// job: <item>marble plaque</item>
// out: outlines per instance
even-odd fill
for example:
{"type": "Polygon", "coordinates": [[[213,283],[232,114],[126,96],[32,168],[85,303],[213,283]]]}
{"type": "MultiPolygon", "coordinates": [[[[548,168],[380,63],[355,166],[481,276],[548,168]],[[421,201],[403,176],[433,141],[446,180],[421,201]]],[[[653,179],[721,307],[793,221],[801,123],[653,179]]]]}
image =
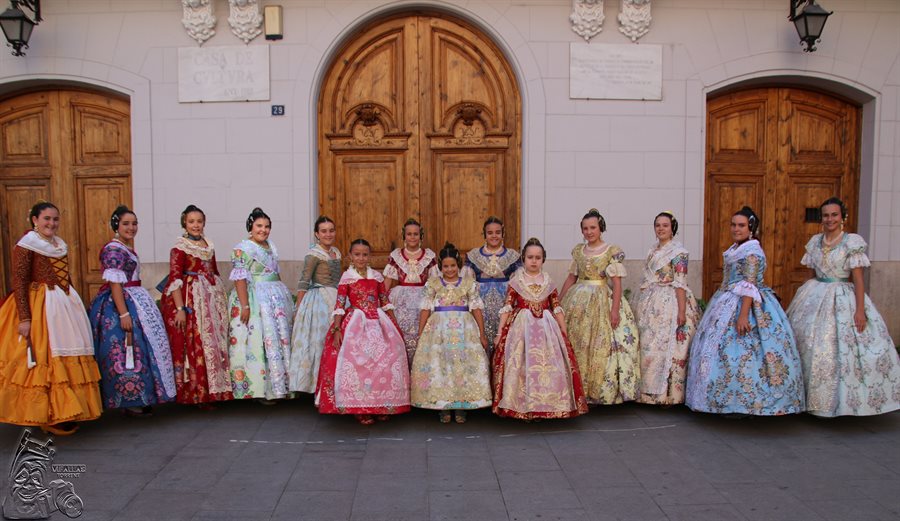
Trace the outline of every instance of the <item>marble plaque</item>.
{"type": "Polygon", "coordinates": [[[570,98],[579,99],[662,100],[662,46],[646,44],[604,44],[570,43],[570,98]]]}
{"type": "Polygon", "coordinates": [[[178,49],[178,102],[264,101],[270,99],[269,56],[269,45],[264,45],[242,46],[188,47],[178,49]]]}

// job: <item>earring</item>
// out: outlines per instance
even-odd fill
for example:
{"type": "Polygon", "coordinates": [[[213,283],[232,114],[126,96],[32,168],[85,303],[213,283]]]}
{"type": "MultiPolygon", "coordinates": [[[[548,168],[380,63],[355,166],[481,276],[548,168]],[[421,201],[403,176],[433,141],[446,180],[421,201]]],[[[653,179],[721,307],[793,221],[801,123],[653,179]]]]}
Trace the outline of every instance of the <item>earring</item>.
{"type": "Polygon", "coordinates": [[[119,232],[117,230],[114,235],[114,236],[117,240],[120,236],[119,232]]]}
{"type": "Polygon", "coordinates": [[[845,222],[841,221],[840,226],[841,231],[843,232],[844,228],[844,223],[845,222]]]}

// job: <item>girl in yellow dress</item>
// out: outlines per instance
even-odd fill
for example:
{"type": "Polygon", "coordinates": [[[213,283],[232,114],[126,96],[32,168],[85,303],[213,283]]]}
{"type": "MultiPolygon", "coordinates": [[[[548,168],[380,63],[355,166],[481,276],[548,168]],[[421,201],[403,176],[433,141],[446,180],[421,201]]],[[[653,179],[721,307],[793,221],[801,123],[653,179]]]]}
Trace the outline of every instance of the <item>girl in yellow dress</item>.
{"type": "Polygon", "coordinates": [[[614,404],[635,400],[639,393],[640,376],[638,332],[632,310],[623,295],[621,279],[627,275],[623,262],[625,255],[621,248],[603,241],[602,235],[606,230],[605,218],[595,209],[591,209],[582,219],[581,227],[585,243],[575,246],[572,251],[573,260],[561,293],[569,337],[574,349],[583,380],[585,392],[589,404],[614,404]]]}
{"type": "Polygon", "coordinates": [[[95,359],[90,323],[80,297],[71,284],[68,271],[67,244],[55,234],[59,228],[60,212],[51,202],[40,202],[32,207],[29,218],[33,228],[16,245],[13,252],[13,290],[0,307],[0,422],[29,426],[39,426],[47,432],[58,435],[72,434],[79,428],[74,422],[97,419],[103,410],[99,390],[100,374],[95,359]]]}

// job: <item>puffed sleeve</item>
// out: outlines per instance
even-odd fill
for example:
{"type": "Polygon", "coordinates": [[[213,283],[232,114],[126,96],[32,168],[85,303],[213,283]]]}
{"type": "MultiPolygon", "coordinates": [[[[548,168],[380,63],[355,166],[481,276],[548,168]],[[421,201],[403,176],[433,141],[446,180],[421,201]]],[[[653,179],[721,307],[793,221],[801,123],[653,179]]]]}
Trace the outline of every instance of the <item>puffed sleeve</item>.
{"type": "Polygon", "coordinates": [[[470,310],[484,309],[484,303],[482,299],[480,294],[480,290],[478,282],[473,279],[469,279],[471,280],[470,285],[467,292],[467,296],[468,306],[470,310]]]}
{"type": "Polygon", "coordinates": [[[232,252],[231,260],[232,264],[232,269],[229,278],[231,281],[246,280],[251,280],[251,274],[249,269],[251,261],[250,256],[243,250],[239,248],[235,248],[232,252]]]}
{"type": "Polygon", "coordinates": [[[317,266],[320,260],[316,255],[306,255],[300,277],[297,287],[298,291],[308,291],[313,280],[317,266]]]}
{"type": "Polygon", "coordinates": [[[348,306],[349,284],[339,284],[337,291],[337,297],[333,315],[345,315],[348,306]]]}
{"type": "Polygon", "coordinates": [[[101,268],[103,269],[102,278],[105,282],[124,284],[128,282],[128,277],[124,270],[125,265],[127,261],[127,255],[120,248],[107,246],[103,248],[100,254],[100,258],[101,268]]]}
{"type": "Polygon", "coordinates": [[[688,270],[689,257],[688,253],[681,253],[673,258],[671,262],[674,270],[674,277],[672,285],[673,287],[687,290],[688,288],[687,278],[688,270]]]}
{"type": "Polygon", "coordinates": [[[389,259],[388,263],[383,270],[382,273],[384,277],[394,280],[399,280],[398,268],[396,264],[393,259],[389,259]]]}
{"type": "Polygon", "coordinates": [[[563,312],[557,290],[555,288],[549,296],[550,310],[551,308],[552,313],[557,314],[562,314],[563,312]]]}
{"type": "Polygon", "coordinates": [[[760,256],[751,254],[747,256],[739,261],[739,268],[742,278],[731,290],[731,292],[741,297],[747,296],[753,298],[754,301],[761,302],[761,296],[757,284],[757,278],[760,266],[760,256]]]}
{"type": "Polygon", "coordinates": [[[12,285],[19,321],[31,320],[31,315],[29,296],[29,290],[32,280],[32,264],[35,253],[19,246],[15,246],[13,253],[13,275],[12,285]]]}
{"type": "Polygon", "coordinates": [[[848,271],[857,268],[869,268],[871,264],[865,252],[867,247],[865,240],[860,236],[856,234],[849,234],[847,241],[847,246],[848,250],[844,268],[848,271]]]}
{"type": "Polygon", "coordinates": [[[616,246],[610,246],[611,250],[611,260],[605,271],[608,277],[619,277],[623,278],[627,276],[627,273],[623,263],[625,256],[624,252],[616,246]]]}
{"type": "Polygon", "coordinates": [[[812,253],[815,249],[819,240],[820,235],[816,234],[807,243],[805,247],[805,251],[803,256],[801,260],[801,265],[810,268],[815,268],[815,266],[812,253]]]}
{"type": "Polygon", "coordinates": [[[381,308],[385,311],[389,311],[395,309],[394,305],[390,302],[388,293],[385,287],[383,280],[379,280],[377,284],[377,289],[379,301],[381,308]]]}
{"type": "Polygon", "coordinates": [[[477,272],[474,265],[470,262],[468,258],[467,258],[462,269],[459,274],[462,279],[470,278],[477,279],[477,272]]]}
{"type": "Polygon", "coordinates": [[[165,289],[165,295],[169,295],[175,291],[181,289],[184,284],[184,273],[187,261],[187,254],[177,248],[172,248],[170,252],[170,269],[168,277],[169,281],[168,285],[165,289]]]}
{"type": "Polygon", "coordinates": [[[575,259],[572,259],[569,265],[568,270],[568,274],[578,277],[578,267],[577,263],[575,259]]]}
{"type": "Polygon", "coordinates": [[[431,280],[427,283],[426,283],[423,289],[423,293],[419,305],[419,309],[422,310],[433,311],[434,307],[434,302],[436,291],[434,281],[431,280]]]}
{"type": "Polygon", "coordinates": [[[509,313],[513,312],[513,306],[514,302],[515,292],[514,288],[510,284],[507,288],[507,293],[505,302],[503,307],[499,311],[500,314],[509,313]]]}

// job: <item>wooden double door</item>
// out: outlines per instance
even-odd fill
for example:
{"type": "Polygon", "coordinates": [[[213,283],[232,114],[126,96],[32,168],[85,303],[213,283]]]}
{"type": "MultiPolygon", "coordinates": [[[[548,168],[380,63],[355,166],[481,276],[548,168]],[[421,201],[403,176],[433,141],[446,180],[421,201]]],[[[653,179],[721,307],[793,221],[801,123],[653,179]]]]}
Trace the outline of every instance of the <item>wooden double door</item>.
{"type": "Polygon", "coordinates": [[[323,82],[318,107],[319,210],[337,221],[338,245],[344,252],[352,239],[363,236],[372,244],[373,266],[382,267],[392,249],[402,244],[401,225],[409,217],[415,217],[425,225],[425,245],[439,249],[447,239],[464,251],[482,244],[482,223],[489,214],[504,219],[508,245],[519,245],[520,194],[521,96],[509,65],[496,45],[476,28],[459,19],[439,14],[416,13],[395,16],[369,25],[347,43],[332,62],[323,82]]]}
{"type": "Polygon", "coordinates": [[[109,217],[118,204],[131,205],[131,162],[130,107],[128,100],[110,95],[77,90],[42,90],[0,100],[0,281],[4,294],[11,289],[11,253],[16,243],[29,228],[28,213],[37,200],[51,201],[61,210],[61,221],[58,233],[69,245],[69,265],[74,287],[86,301],[90,301],[102,284],[99,251],[110,239],[109,217]]]}
{"type": "Polygon", "coordinates": [[[859,186],[860,110],[856,105],[820,92],[794,88],[755,88],[717,96],[707,101],[707,146],[704,247],[704,297],[709,298],[722,281],[722,252],[731,245],[730,222],[731,215],[745,205],[751,206],[761,218],[761,243],[766,254],[768,266],[765,277],[786,308],[801,284],[809,278],[809,269],[800,264],[808,238],[820,231],[818,206],[829,197],[838,196],[848,205],[850,213],[845,230],[856,230],[859,186]]]}

